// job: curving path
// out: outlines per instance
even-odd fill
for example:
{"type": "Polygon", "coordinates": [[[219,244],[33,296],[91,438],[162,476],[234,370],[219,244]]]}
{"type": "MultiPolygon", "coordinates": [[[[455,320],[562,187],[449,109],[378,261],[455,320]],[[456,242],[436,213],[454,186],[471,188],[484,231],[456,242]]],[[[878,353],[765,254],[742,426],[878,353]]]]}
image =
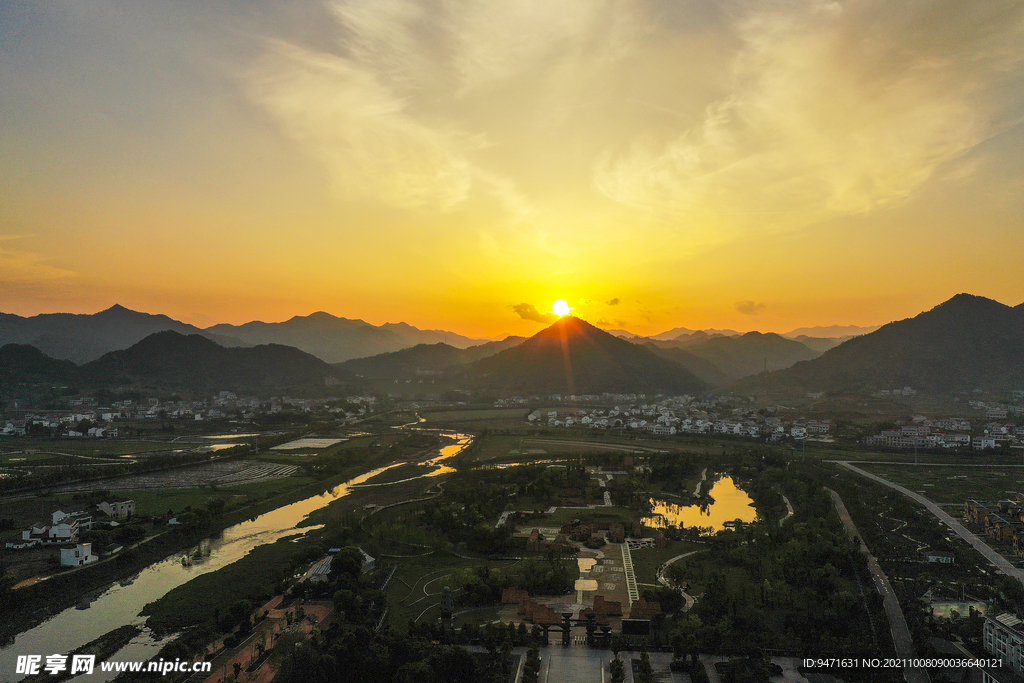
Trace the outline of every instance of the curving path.
{"type": "Polygon", "coordinates": [[[1003,573],[1024,583],[1024,571],[1014,566],[1004,557],[998,553],[961,523],[942,510],[938,505],[921,495],[872,473],[866,471],[846,461],[834,461],[839,465],[865,477],[898,491],[908,497],[922,505],[959,536],[973,547],[1003,573]]]}
{"type": "MultiPolygon", "coordinates": [[[[698,549],[681,554],[669,559],[658,568],[656,575],[657,581],[662,585],[666,587],[673,588],[669,581],[663,575],[666,568],[672,564],[679,560],[697,553],[704,552],[709,549],[698,549]]],[[[687,593],[681,588],[675,587],[684,599],[685,603],[684,611],[689,611],[695,602],[695,598],[687,593]]]]}

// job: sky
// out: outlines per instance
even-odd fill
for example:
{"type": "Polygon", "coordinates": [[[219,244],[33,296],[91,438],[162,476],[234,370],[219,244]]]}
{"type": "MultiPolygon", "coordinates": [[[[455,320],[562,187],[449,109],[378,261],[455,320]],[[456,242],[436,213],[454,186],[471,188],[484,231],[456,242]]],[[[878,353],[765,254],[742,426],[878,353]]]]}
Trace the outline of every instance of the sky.
{"type": "Polygon", "coordinates": [[[782,332],[810,325],[875,325],[915,315],[963,291],[1016,305],[1024,301],[1024,1],[884,0],[340,0],[334,1],[66,0],[57,4],[13,0],[0,6],[0,311],[24,315],[61,311],[92,313],[116,303],[200,325],[282,320],[320,310],[377,324],[398,321],[480,337],[535,333],[549,320],[552,301],[564,298],[579,316],[601,326],[651,335],[677,326],[782,332]]]}

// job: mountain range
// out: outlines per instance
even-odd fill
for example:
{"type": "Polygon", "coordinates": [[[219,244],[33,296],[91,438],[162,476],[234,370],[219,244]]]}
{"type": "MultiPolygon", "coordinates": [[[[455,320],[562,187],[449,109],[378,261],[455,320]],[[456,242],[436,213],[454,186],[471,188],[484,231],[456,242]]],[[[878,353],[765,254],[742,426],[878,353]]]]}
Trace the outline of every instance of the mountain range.
{"type": "Polygon", "coordinates": [[[960,294],[934,308],[911,318],[890,323],[871,333],[853,338],[815,358],[763,377],[751,377],[739,382],[738,389],[754,392],[770,389],[860,393],[906,387],[932,392],[952,392],[974,390],[1005,391],[1024,388],[1024,304],[1013,307],[979,296],[960,294]]]}
{"type": "Polygon", "coordinates": [[[693,393],[708,389],[708,384],[677,363],[662,357],[645,347],[614,336],[578,318],[567,316],[518,345],[472,363],[465,368],[465,381],[470,385],[507,393],[587,394],[608,392],[625,393],[693,393]]]}
{"type": "Polygon", "coordinates": [[[150,335],[127,349],[109,352],[97,359],[79,366],[70,361],[54,359],[30,345],[8,344],[0,347],[0,378],[8,388],[23,385],[54,385],[75,386],[83,389],[114,388],[151,389],[177,392],[188,391],[205,394],[225,390],[262,395],[292,391],[320,391],[329,384],[353,383],[354,376],[296,348],[274,344],[249,347],[225,347],[199,334],[185,335],[172,331],[162,331],[150,335]]]}
{"type": "Polygon", "coordinates": [[[378,380],[400,380],[411,379],[424,375],[436,375],[456,372],[463,366],[517,345],[525,341],[524,337],[510,336],[501,341],[496,341],[461,349],[442,342],[434,344],[420,344],[403,350],[350,360],[334,365],[358,376],[378,380]]]}
{"type": "Polygon", "coordinates": [[[225,346],[241,346],[246,344],[239,339],[217,334],[173,319],[165,315],[157,315],[133,311],[118,304],[96,314],[51,313],[25,317],[0,312],[0,346],[11,343],[31,345],[52,358],[70,360],[79,364],[97,359],[105,353],[130,347],[153,333],[170,330],[185,335],[197,334],[225,346]]]}
{"type": "MultiPolygon", "coordinates": [[[[486,343],[449,332],[419,329],[402,323],[379,326],[320,313],[276,323],[220,324],[204,331],[165,316],[140,313],[116,306],[94,315],[48,314],[28,318],[0,313],[0,343],[14,341],[0,348],[0,380],[5,384],[67,384],[86,387],[124,385],[204,391],[218,388],[254,391],[271,387],[321,386],[328,377],[336,381],[412,379],[422,375],[443,376],[449,384],[512,393],[694,392],[712,388],[757,393],[768,389],[786,391],[866,392],[907,386],[933,392],[1024,389],[1024,304],[1014,308],[983,297],[961,294],[915,317],[890,323],[874,331],[849,338],[798,336],[795,340],[771,333],[676,329],[655,338],[621,338],[577,318],[565,317],[528,339],[517,337],[486,343]]],[[[819,334],[850,332],[851,328],[804,329],[819,334]]]]}
{"type": "Polygon", "coordinates": [[[362,320],[341,318],[320,311],[307,316],[296,316],[284,322],[270,323],[255,321],[241,325],[219,324],[208,328],[207,332],[236,338],[250,344],[263,344],[272,343],[290,345],[312,354],[329,363],[335,363],[404,349],[420,344],[432,344],[443,343],[459,349],[481,344],[487,340],[473,339],[450,332],[438,330],[421,330],[405,323],[389,323],[376,327],[362,320]]]}

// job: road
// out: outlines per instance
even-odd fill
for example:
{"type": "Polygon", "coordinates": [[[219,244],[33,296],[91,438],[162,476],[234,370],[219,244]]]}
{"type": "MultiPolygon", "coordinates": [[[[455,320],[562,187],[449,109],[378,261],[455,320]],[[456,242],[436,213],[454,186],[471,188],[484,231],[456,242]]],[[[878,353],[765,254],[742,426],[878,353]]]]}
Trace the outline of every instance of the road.
{"type": "Polygon", "coordinates": [[[922,505],[959,536],[973,547],[1003,573],[1024,583],[1024,571],[1014,566],[1004,557],[997,552],[958,521],[942,510],[938,505],[921,495],[906,488],[860,468],[846,461],[834,461],[838,464],[858,474],[896,490],[922,505]]]}
{"type": "MultiPolygon", "coordinates": [[[[669,559],[658,568],[656,577],[658,582],[665,587],[675,588],[663,575],[665,570],[669,566],[679,560],[691,555],[701,552],[704,552],[708,549],[700,549],[681,554],[669,559]]],[[[695,599],[681,588],[676,588],[684,598],[685,604],[684,611],[689,611],[695,603],[695,599]]]]}
{"type": "MultiPolygon", "coordinates": [[[[901,608],[887,577],[864,542],[839,495],[831,489],[826,489],[832,498],[843,525],[849,535],[860,539],[860,550],[867,556],[869,569],[877,590],[883,598],[883,605],[889,621],[890,629],[896,649],[897,657],[909,659],[915,656],[913,640],[901,608]]],[[[903,668],[904,678],[908,683],[930,683],[930,677],[924,668],[903,668]]]]}

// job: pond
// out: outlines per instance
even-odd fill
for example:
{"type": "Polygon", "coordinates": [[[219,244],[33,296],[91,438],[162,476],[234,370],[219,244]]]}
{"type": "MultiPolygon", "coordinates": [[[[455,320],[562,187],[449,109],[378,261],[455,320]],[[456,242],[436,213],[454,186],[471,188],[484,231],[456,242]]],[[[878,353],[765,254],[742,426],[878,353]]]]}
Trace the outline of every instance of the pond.
{"type": "Polygon", "coordinates": [[[757,512],[749,495],[737,487],[732,477],[723,477],[714,483],[709,493],[714,502],[708,505],[696,505],[683,506],[663,500],[651,499],[652,515],[642,520],[645,525],[656,528],[662,528],[672,525],[680,527],[709,527],[716,531],[726,529],[726,522],[732,522],[738,519],[745,523],[753,522],[757,516],[757,512]]]}

